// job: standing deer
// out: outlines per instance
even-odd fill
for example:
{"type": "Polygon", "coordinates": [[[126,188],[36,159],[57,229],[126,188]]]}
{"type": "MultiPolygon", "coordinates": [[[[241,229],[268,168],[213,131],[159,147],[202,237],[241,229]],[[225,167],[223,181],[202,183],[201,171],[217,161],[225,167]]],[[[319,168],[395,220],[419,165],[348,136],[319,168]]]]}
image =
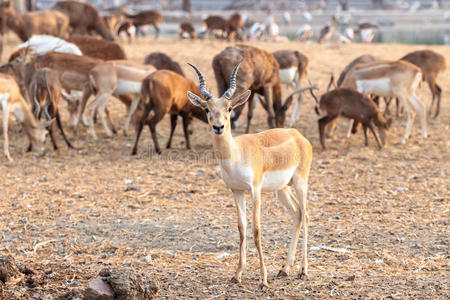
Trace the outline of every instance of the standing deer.
{"type": "MultiPolygon", "coordinates": [[[[134,112],[139,102],[139,97],[141,90],[142,80],[157,69],[151,65],[145,65],[126,60],[112,60],[103,62],[92,68],[89,74],[90,83],[96,95],[95,99],[89,104],[87,112],[88,116],[89,132],[94,139],[98,139],[94,129],[94,114],[97,109],[108,137],[113,135],[108,126],[107,121],[104,117],[104,113],[108,99],[111,97],[119,95],[133,95],[133,99],[131,103],[125,123],[124,130],[124,134],[126,134],[134,112]]],[[[77,126],[81,118],[82,113],[88,99],[84,98],[79,111],[77,126]]]]}
{"type": "MultiPolygon", "coordinates": [[[[298,51],[286,50],[280,50],[272,53],[279,64],[280,70],[280,79],[287,87],[291,87],[297,90],[302,80],[307,74],[307,68],[309,61],[307,57],[298,51]]],[[[288,120],[287,125],[288,127],[292,127],[299,118],[303,95],[302,92],[299,97],[294,97],[294,107],[290,117],[288,120]]]]}
{"type": "Polygon", "coordinates": [[[126,14],[125,15],[133,24],[136,28],[136,33],[139,33],[140,29],[141,26],[146,25],[151,25],[154,27],[155,31],[155,38],[158,38],[160,31],[158,24],[159,23],[164,21],[164,17],[163,16],[159,11],[153,10],[146,10],[148,11],[143,11],[138,13],[134,15],[126,14]]]}
{"type": "MultiPolygon", "coordinates": [[[[61,12],[55,10],[51,10],[36,12],[28,12],[24,14],[19,14],[14,10],[13,1],[9,0],[0,2],[0,16],[1,20],[0,25],[1,27],[5,26],[15,32],[22,41],[26,41],[34,34],[47,34],[60,37],[64,37],[67,35],[67,31],[69,27],[69,18],[61,12]]],[[[2,28],[0,31],[4,32],[6,28],[2,28]]]]}
{"type": "MultiPolygon", "coordinates": [[[[237,92],[240,93],[247,90],[251,90],[251,94],[248,100],[248,111],[246,132],[248,134],[256,102],[252,100],[256,93],[265,97],[259,100],[268,114],[268,123],[270,128],[279,127],[284,127],[286,112],[292,103],[293,95],[288,96],[285,101],[282,101],[281,94],[281,83],[280,78],[279,65],[273,54],[251,46],[241,45],[240,46],[228,47],[223,51],[214,57],[212,64],[217,82],[219,93],[223,94],[229,86],[228,79],[232,71],[232,66],[242,61],[241,68],[242,72],[239,73],[239,79],[237,83],[237,92]]],[[[237,121],[243,109],[243,106],[237,106],[233,111],[231,122],[233,130],[237,125],[237,121]]],[[[294,94],[299,93],[307,89],[314,89],[314,86],[308,86],[295,91],[294,94]]]]}
{"type": "Polygon", "coordinates": [[[174,131],[176,127],[178,115],[182,116],[183,122],[183,128],[187,149],[191,149],[188,128],[191,117],[195,117],[206,123],[207,121],[204,111],[199,107],[192,105],[187,96],[187,91],[191,90],[200,95],[199,89],[192,80],[186,78],[170,70],[158,70],[148,76],[143,80],[141,92],[141,106],[146,105],[140,120],[138,127],[135,145],[131,155],[137,154],[138,143],[144,124],[148,125],[151,133],[156,152],[161,155],[161,150],[157,139],[156,126],[168,112],[171,116],[171,127],[170,136],[166,148],[170,148],[174,131]],[[152,110],[154,113],[148,120],[146,120],[152,110]]]}
{"type": "Polygon", "coordinates": [[[401,60],[409,62],[417,66],[421,69],[423,76],[422,80],[427,82],[429,87],[432,94],[432,102],[429,111],[430,116],[435,102],[436,102],[436,109],[434,117],[435,118],[439,115],[442,89],[436,82],[436,79],[438,75],[446,69],[446,61],[444,56],[433,51],[429,50],[413,51],[400,59],[401,60]]]}
{"type": "Polygon", "coordinates": [[[231,189],[233,193],[238,213],[238,226],[240,234],[240,248],[239,264],[233,280],[240,283],[246,266],[247,239],[246,235],[247,225],[245,197],[245,191],[250,191],[253,205],[253,231],[254,241],[259,255],[262,284],[268,287],[267,270],[264,261],[261,239],[260,217],[261,213],[261,192],[277,192],[279,200],[288,210],[292,218],[293,238],[290,245],[287,259],[283,268],[278,275],[287,277],[294,262],[297,243],[301,227],[303,228],[303,267],[301,275],[308,275],[307,241],[309,217],[307,201],[307,193],[308,179],[312,158],[312,147],[309,141],[295,129],[270,129],[257,134],[245,134],[233,139],[231,132],[231,112],[237,107],[244,104],[249,98],[252,92],[248,90],[234,96],[238,86],[237,82],[241,77],[237,77],[237,72],[240,64],[238,63],[231,73],[229,87],[221,97],[213,97],[206,89],[206,85],[203,76],[197,68],[193,66],[198,75],[200,83],[200,91],[205,100],[188,91],[189,100],[195,105],[203,108],[206,112],[212,135],[213,145],[221,170],[221,176],[227,187],[231,189]],[[295,186],[296,198],[289,186],[295,186]]]}
{"type": "Polygon", "coordinates": [[[104,20],[100,16],[96,8],[92,4],[78,1],[70,0],[60,1],[55,3],[52,8],[61,12],[68,16],[70,21],[70,25],[73,29],[73,33],[86,34],[90,31],[94,31],[96,32],[105,39],[110,40],[114,40],[114,36],[106,24],[104,20]]]}
{"type": "Polygon", "coordinates": [[[41,123],[36,120],[31,111],[29,106],[23,98],[16,82],[12,76],[5,74],[0,74],[0,102],[2,110],[2,120],[4,140],[4,154],[8,160],[12,161],[9,150],[8,125],[9,117],[9,113],[12,112],[21,124],[33,148],[41,155],[45,154],[44,144],[45,140],[48,135],[47,128],[52,124],[53,120],[46,121],[41,123]]]}
{"type": "Polygon", "coordinates": [[[422,72],[418,67],[410,63],[402,61],[395,61],[393,62],[385,62],[362,65],[351,70],[347,75],[342,83],[341,87],[356,90],[365,95],[369,94],[387,97],[397,97],[402,105],[405,109],[407,114],[407,123],[401,143],[405,144],[410,134],[411,127],[417,111],[421,122],[422,132],[421,141],[427,137],[426,124],[426,117],[425,108],[422,102],[416,97],[415,92],[422,78],[422,72]]]}

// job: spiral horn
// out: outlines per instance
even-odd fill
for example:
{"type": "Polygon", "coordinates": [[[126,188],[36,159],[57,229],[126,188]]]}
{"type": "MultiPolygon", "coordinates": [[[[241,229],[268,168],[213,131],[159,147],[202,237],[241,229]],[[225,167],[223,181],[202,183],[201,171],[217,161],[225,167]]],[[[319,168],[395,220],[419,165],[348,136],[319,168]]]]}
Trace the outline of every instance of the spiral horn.
{"type": "Polygon", "coordinates": [[[201,72],[193,65],[189,63],[188,63],[196,72],[199,78],[200,84],[200,92],[206,101],[212,98],[212,96],[206,89],[205,79],[204,78],[201,72]]]}

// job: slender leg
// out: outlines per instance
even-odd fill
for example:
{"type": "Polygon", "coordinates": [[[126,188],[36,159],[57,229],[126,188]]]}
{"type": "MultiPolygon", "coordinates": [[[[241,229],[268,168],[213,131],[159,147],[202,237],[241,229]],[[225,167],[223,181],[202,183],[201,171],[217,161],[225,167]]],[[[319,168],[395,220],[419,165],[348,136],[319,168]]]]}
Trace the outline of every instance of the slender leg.
{"type": "Polygon", "coordinates": [[[77,114],[75,126],[73,130],[75,136],[77,133],[78,128],[81,120],[88,100],[91,94],[90,88],[88,87],[83,90],[83,95],[81,101],[78,105],[78,109],[77,114]]]}
{"type": "Polygon", "coordinates": [[[242,275],[245,270],[246,266],[246,262],[247,242],[246,238],[247,224],[246,212],[245,193],[244,191],[239,191],[235,190],[237,191],[233,191],[234,198],[235,200],[238,218],[238,226],[240,237],[239,250],[240,248],[239,264],[234,278],[233,278],[236,282],[240,283],[242,279],[242,275]]]}
{"type": "Polygon", "coordinates": [[[307,200],[307,196],[308,178],[310,166],[310,161],[309,165],[305,165],[298,169],[294,175],[294,184],[296,191],[296,196],[297,194],[300,210],[301,220],[303,231],[303,241],[302,245],[303,255],[303,268],[300,277],[307,276],[308,274],[308,265],[307,244],[308,234],[309,216],[307,200]]]}
{"type": "Polygon", "coordinates": [[[325,131],[326,125],[334,121],[339,116],[325,116],[318,120],[319,130],[320,141],[323,149],[327,149],[327,147],[325,143],[325,131]]]}
{"type": "Polygon", "coordinates": [[[407,123],[405,128],[404,135],[401,141],[402,144],[405,144],[410,134],[410,130],[413,123],[415,117],[415,113],[408,100],[408,99],[404,98],[406,97],[402,95],[398,97],[400,101],[405,108],[407,115],[407,123]]]}
{"type": "Polygon", "coordinates": [[[137,154],[138,144],[143,127],[146,120],[150,112],[153,108],[153,106],[152,102],[149,101],[145,106],[145,109],[142,116],[140,121],[139,121],[136,138],[135,144],[132,151],[132,155],[136,155],[137,154]]]}
{"type": "Polygon", "coordinates": [[[156,126],[158,122],[162,119],[165,114],[163,113],[158,113],[156,110],[155,113],[148,122],[149,128],[151,133],[155,148],[155,151],[159,154],[161,154],[161,150],[159,146],[156,130],[156,126]]]}
{"type": "Polygon", "coordinates": [[[303,92],[298,96],[296,95],[293,97],[297,97],[296,99],[294,98],[294,107],[287,124],[289,128],[290,127],[291,127],[298,121],[300,114],[301,108],[303,100],[304,93],[303,92]]]}
{"type": "Polygon", "coordinates": [[[282,191],[278,191],[279,195],[279,199],[282,203],[287,209],[291,215],[293,219],[293,238],[291,241],[287,258],[286,262],[283,268],[279,273],[278,276],[288,276],[290,272],[290,268],[294,265],[296,249],[300,232],[302,222],[300,209],[299,204],[297,200],[294,196],[288,185],[282,191]]]}
{"type": "Polygon", "coordinates": [[[3,120],[2,125],[3,125],[4,145],[4,154],[7,158],[9,161],[13,161],[10,155],[9,150],[8,126],[9,114],[9,107],[8,105],[9,95],[3,95],[2,99],[0,99],[2,102],[3,120]]]}
{"type": "Polygon", "coordinates": [[[156,33],[155,34],[155,38],[156,40],[159,36],[160,30],[156,23],[153,24],[153,25],[155,29],[156,33]]]}
{"type": "Polygon", "coordinates": [[[263,250],[262,252],[261,235],[260,219],[261,209],[261,191],[259,186],[251,189],[252,200],[253,204],[253,232],[255,245],[257,249],[259,255],[260,261],[260,269],[262,277],[262,284],[267,287],[269,287],[267,280],[267,270],[264,261],[263,250]]]}
{"type": "Polygon", "coordinates": [[[135,111],[139,103],[140,99],[141,98],[137,95],[135,95],[130,106],[126,120],[124,128],[124,135],[127,135],[128,128],[133,114],[135,111]]]}
{"type": "Polygon", "coordinates": [[[177,123],[178,115],[174,114],[171,114],[170,119],[171,117],[171,130],[168,142],[166,147],[167,149],[171,148],[172,136],[173,138],[174,131],[176,127],[177,123]]]}
{"type": "Polygon", "coordinates": [[[426,115],[425,106],[416,96],[413,92],[410,95],[409,100],[412,105],[417,112],[420,119],[422,132],[421,139],[419,140],[423,141],[426,137],[427,139],[426,119],[426,115]]]}
{"type": "Polygon", "coordinates": [[[350,119],[349,123],[349,127],[347,131],[346,138],[345,137],[343,141],[346,141],[344,140],[350,138],[353,126],[353,125],[355,121],[354,119],[350,119]]]}
{"type": "Polygon", "coordinates": [[[102,122],[102,124],[105,130],[105,132],[108,137],[112,137],[113,135],[113,134],[109,127],[108,122],[108,121],[105,115],[106,107],[109,96],[105,97],[102,97],[101,100],[99,98],[99,102],[97,106],[98,108],[98,113],[102,122]]]}
{"type": "Polygon", "coordinates": [[[253,92],[251,92],[251,94],[248,100],[248,107],[247,122],[246,133],[249,133],[250,125],[251,121],[253,117],[254,112],[257,102],[255,98],[254,100],[255,93],[253,92]]]}
{"type": "MultiPolygon", "coordinates": [[[[374,136],[380,149],[384,148],[383,147],[383,145],[378,135],[374,129],[372,122],[368,124],[369,129],[370,129],[374,136]]],[[[365,129],[366,131],[366,128],[365,129]]]]}
{"type": "Polygon", "coordinates": [[[363,124],[363,129],[365,142],[365,146],[368,146],[368,142],[367,131],[367,126],[363,124]]]}
{"type": "Polygon", "coordinates": [[[58,110],[56,113],[56,119],[57,125],[68,147],[74,149],[74,147],[71,142],[70,142],[65,134],[65,133],[62,126],[60,117],[59,112],[58,110]]]}
{"type": "Polygon", "coordinates": [[[437,96],[436,111],[434,117],[436,119],[440,112],[440,108],[441,98],[442,90],[440,86],[439,85],[435,83],[435,88],[437,96]]]}
{"type": "Polygon", "coordinates": [[[185,137],[186,143],[186,148],[190,150],[191,148],[189,136],[189,131],[188,129],[191,117],[189,114],[187,114],[182,116],[183,120],[183,129],[185,137]]]}
{"type": "Polygon", "coordinates": [[[98,104],[102,102],[101,98],[108,97],[110,96],[107,94],[101,94],[97,96],[94,101],[89,104],[87,110],[88,119],[89,131],[91,135],[94,139],[98,139],[97,138],[94,127],[94,122],[93,118],[98,106],[98,104]]]}
{"type": "Polygon", "coordinates": [[[271,87],[267,86],[265,86],[264,89],[264,96],[267,104],[268,122],[270,128],[274,128],[275,126],[275,122],[274,124],[275,118],[275,113],[273,107],[273,101],[274,103],[273,95],[271,87]]]}

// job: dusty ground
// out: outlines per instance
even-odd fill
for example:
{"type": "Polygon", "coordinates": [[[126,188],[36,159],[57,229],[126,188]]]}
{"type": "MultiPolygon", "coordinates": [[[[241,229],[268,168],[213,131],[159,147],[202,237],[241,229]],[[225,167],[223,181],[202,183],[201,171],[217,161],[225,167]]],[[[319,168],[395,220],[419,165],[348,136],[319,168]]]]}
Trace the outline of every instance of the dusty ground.
{"type": "MultiPolygon", "coordinates": [[[[101,125],[96,126],[100,141],[92,141],[85,128],[74,141],[78,150],[68,150],[60,138],[60,151],[53,152],[48,142],[48,153],[43,159],[25,152],[27,141],[14,124],[10,127],[12,163],[3,158],[0,167],[0,224],[1,234],[0,255],[12,254],[19,263],[48,273],[39,283],[6,286],[6,290],[18,299],[52,299],[71,290],[79,290],[105,266],[131,266],[152,273],[160,288],[157,298],[241,299],[246,298],[343,298],[448,299],[449,295],[449,134],[450,114],[448,103],[450,96],[450,71],[438,78],[443,90],[443,107],[438,120],[428,120],[429,137],[424,144],[418,144],[420,132],[418,120],[414,125],[411,138],[406,145],[399,144],[406,119],[394,121],[392,136],[386,149],[377,150],[372,135],[369,147],[364,147],[362,133],[341,144],[347,121],[342,121],[335,141],[329,141],[330,150],[322,151],[319,146],[317,120],[310,97],[306,98],[301,119],[295,126],[313,143],[314,157],[310,178],[309,203],[311,217],[309,241],[310,276],[305,281],[298,278],[301,251],[297,251],[297,263],[292,276],[285,278],[275,278],[285,258],[290,237],[286,212],[270,193],[263,196],[263,246],[272,290],[259,290],[259,265],[250,230],[248,269],[241,284],[229,283],[238,261],[238,234],[235,209],[231,194],[220,179],[217,164],[211,156],[211,141],[205,124],[195,121],[193,125],[192,151],[185,150],[181,127],[177,129],[173,149],[158,156],[153,153],[150,135],[145,131],[138,156],[130,156],[134,135],[106,138],[101,125]],[[320,245],[346,249],[345,253],[321,250],[320,245]]],[[[384,45],[307,45],[295,43],[281,44],[261,43],[256,46],[272,51],[279,49],[298,49],[310,58],[310,79],[324,90],[331,72],[337,73],[351,60],[360,54],[369,53],[388,59],[396,59],[422,46],[384,45]]],[[[227,43],[206,41],[141,40],[132,45],[124,44],[130,58],[139,62],[151,51],[164,51],[181,63],[188,76],[195,78],[184,62],[195,63],[204,73],[210,88],[215,92],[215,82],[211,66],[212,57],[226,47],[227,43]]],[[[115,123],[119,126],[124,123],[124,109],[120,103],[111,103],[115,123]]],[[[253,130],[267,129],[264,111],[259,107],[253,130]]],[[[162,146],[167,139],[169,122],[167,118],[158,127],[162,146]]],[[[424,84],[417,94],[429,104],[430,93],[424,84]]],[[[450,46],[432,48],[450,60],[450,46]]],[[[7,55],[13,50],[14,42],[5,46],[7,55]]]]}

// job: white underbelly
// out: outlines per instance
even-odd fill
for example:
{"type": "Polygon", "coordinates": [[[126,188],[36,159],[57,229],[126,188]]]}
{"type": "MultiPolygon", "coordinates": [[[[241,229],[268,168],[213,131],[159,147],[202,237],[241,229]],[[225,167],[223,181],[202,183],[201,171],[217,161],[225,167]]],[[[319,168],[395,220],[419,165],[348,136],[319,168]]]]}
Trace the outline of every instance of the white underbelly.
{"type": "Polygon", "coordinates": [[[272,192],[277,191],[285,187],[291,180],[297,167],[292,167],[292,168],[284,170],[265,172],[263,175],[261,190],[265,192],[272,192]]]}
{"type": "Polygon", "coordinates": [[[297,77],[298,71],[296,67],[293,67],[285,69],[280,69],[280,79],[282,83],[287,84],[293,82],[297,77]]]}
{"type": "Polygon", "coordinates": [[[141,90],[141,82],[131,81],[122,80],[118,80],[117,85],[116,93],[121,95],[126,94],[140,94],[141,90]]]}
{"type": "Polygon", "coordinates": [[[253,180],[253,172],[251,168],[246,166],[242,166],[232,165],[229,161],[223,160],[225,161],[221,161],[220,168],[222,178],[226,184],[228,188],[232,189],[241,190],[250,190],[253,180]]]}
{"type": "Polygon", "coordinates": [[[387,97],[392,96],[392,86],[389,78],[377,78],[379,79],[363,80],[357,80],[356,83],[357,89],[360,93],[367,94],[374,94],[380,96],[385,96],[387,97]]]}

